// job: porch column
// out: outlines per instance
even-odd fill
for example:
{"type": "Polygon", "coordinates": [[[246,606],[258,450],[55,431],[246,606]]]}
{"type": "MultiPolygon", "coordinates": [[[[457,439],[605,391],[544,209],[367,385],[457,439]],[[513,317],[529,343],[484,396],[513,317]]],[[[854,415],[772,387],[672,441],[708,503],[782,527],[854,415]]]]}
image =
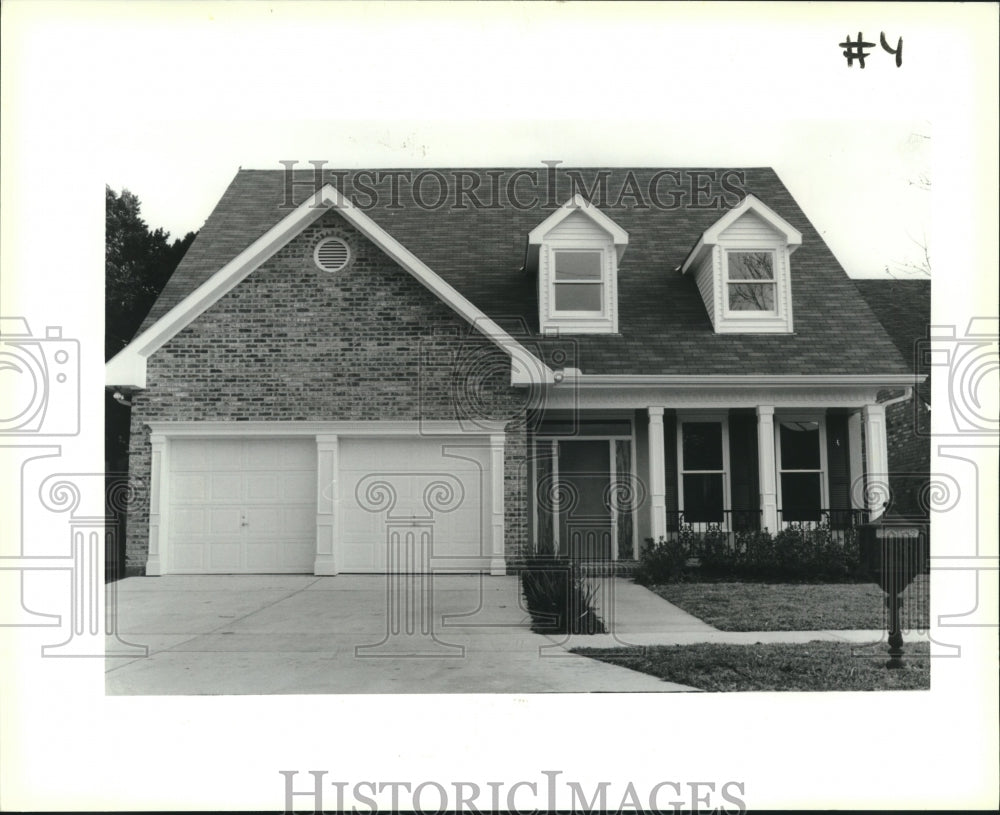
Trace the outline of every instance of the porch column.
{"type": "Polygon", "coordinates": [[[774,533],[778,531],[778,519],[774,430],[774,406],[758,406],[756,410],[758,422],[758,451],[760,502],[762,513],[762,526],[774,533]]]}
{"type": "Polygon", "coordinates": [[[862,413],[865,435],[865,444],[866,482],[865,495],[867,506],[870,512],[869,520],[875,520],[883,514],[885,504],[889,501],[890,495],[888,479],[888,459],[885,409],[883,404],[871,404],[864,407],[862,413]]]}
{"type": "Polygon", "coordinates": [[[664,408],[650,406],[648,410],[649,423],[648,435],[649,485],[651,516],[651,535],[654,541],[666,536],[667,529],[666,520],[664,440],[663,418],[664,408]]]}

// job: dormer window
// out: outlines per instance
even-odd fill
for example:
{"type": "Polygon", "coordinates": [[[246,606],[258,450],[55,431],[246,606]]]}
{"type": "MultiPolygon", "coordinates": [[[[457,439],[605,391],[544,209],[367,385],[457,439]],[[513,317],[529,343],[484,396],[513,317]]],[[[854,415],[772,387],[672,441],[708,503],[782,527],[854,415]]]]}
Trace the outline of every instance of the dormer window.
{"type": "Polygon", "coordinates": [[[692,274],[716,333],[791,333],[793,329],[790,255],[801,245],[801,233],[752,195],[748,195],[740,205],[727,213],[703,234],[681,268],[682,272],[692,274]]]}
{"type": "Polygon", "coordinates": [[[775,314],[777,301],[775,275],[774,251],[765,251],[726,250],[726,273],[727,307],[729,311],[748,311],[775,314]]]}
{"type": "Polygon", "coordinates": [[[604,253],[599,250],[553,250],[554,279],[554,311],[561,314],[599,315],[603,313],[604,293],[604,276],[602,270],[604,263],[604,253]]]}
{"type": "Polygon", "coordinates": [[[577,194],[529,233],[526,271],[537,273],[538,283],[539,325],[541,330],[580,334],[618,333],[617,284],[618,263],[628,242],[628,234],[591,204],[577,194]]]}

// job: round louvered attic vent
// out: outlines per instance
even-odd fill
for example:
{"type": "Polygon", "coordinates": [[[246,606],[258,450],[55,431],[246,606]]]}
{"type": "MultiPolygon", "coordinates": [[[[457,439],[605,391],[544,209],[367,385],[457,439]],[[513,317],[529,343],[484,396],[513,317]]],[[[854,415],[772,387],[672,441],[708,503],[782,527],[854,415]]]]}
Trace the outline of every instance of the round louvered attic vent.
{"type": "Polygon", "coordinates": [[[317,243],[314,253],[314,260],[319,269],[329,272],[336,272],[345,268],[349,261],[351,255],[349,246],[344,240],[334,237],[327,237],[317,243]]]}

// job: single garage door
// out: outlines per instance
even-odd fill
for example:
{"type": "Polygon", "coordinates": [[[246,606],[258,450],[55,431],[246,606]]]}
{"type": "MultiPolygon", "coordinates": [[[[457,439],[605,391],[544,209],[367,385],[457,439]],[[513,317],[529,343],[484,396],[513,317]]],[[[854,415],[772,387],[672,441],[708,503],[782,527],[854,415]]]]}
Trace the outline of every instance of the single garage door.
{"type": "Polygon", "coordinates": [[[314,439],[247,439],[177,439],[170,445],[169,514],[170,560],[166,570],[176,573],[312,573],[314,569],[316,505],[316,456],[314,439]]]}
{"type": "Polygon", "coordinates": [[[339,572],[422,572],[432,570],[481,571],[489,570],[489,524],[484,512],[489,494],[490,452],[488,446],[469,438],[444,439],[439,437],[346,438],[340,440],[339,508],[341,515],[336,559],[339,572]]]}

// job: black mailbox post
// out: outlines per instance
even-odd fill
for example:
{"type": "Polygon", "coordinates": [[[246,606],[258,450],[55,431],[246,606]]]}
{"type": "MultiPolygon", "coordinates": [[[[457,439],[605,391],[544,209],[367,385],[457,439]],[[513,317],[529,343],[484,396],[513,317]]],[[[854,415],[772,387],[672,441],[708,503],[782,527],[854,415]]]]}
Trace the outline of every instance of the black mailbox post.
{"type": "Polygon", "coordinates": [[[866,572],[874,578],[886,594],[886,605],[889,610],[888,640],[890,658],[886,664],[888,668],[903,668],[903,640],[900,622],[901,594],[917,575],[926,572],[929,567],[929,526],[926,519],[918,518],[895,517],[882,519],[859,527],[859,539],[862,565],[866,572]]]}

